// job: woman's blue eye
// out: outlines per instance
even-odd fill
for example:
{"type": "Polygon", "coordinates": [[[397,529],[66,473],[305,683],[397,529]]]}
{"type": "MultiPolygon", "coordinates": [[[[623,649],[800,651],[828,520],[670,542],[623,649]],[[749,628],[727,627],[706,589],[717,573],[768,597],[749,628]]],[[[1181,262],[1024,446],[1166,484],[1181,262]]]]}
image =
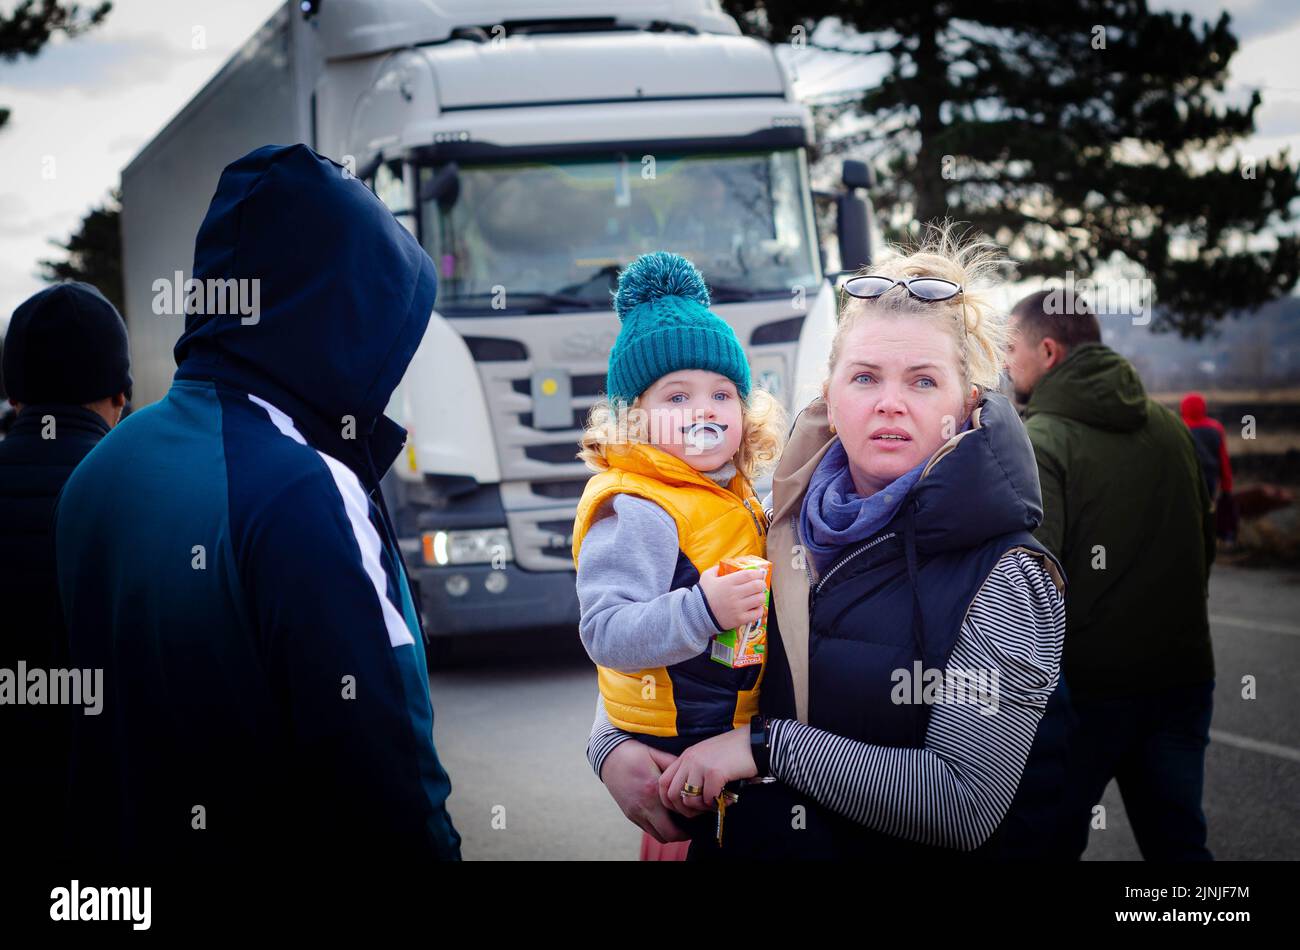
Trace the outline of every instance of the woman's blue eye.
{"type": "Polygon", "coordinates": [[[933,379],[929,377],[922,377],[917,380],[918,384],[923,383],[927,383],[930,385],[925,388],[932,388],[937,385],[933,379]]]}
{"type": "Polygon", "coordinates": [[[670,403],[674,403],[679,402],[679,399],[686,399],[685,394],[678,393],[671,396],[668,400],[670,403]]]}
{"type": "Polygon", "coordinates": [[[855,382],[864,378],[869,380],[872,378],[870,374],[866,373],[862,373],[856,375],[853,379],[855,382]]]}
{"type": "Polygon", "coordinates": [[[719,391],[714,394],[714,398],[721,398],[722,400],[726,400],[731,398],[730,394],[725,391],[719,391]]]}

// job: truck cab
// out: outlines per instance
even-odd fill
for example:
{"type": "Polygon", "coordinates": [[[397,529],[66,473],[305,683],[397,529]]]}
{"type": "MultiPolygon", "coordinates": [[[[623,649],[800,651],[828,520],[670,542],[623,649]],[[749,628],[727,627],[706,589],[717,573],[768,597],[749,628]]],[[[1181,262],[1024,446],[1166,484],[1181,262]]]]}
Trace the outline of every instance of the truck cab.
{"type": "MultiPolygon", "coordinates": [[[[587,413],[604,389],[608,356],[620,326],[610,303],[619,270],[641,253],[671,249],[695,262],[711,288],[714,310],[732,325],[750,358],[753,380],[795,411],[817,393],[835,322],[834,290],[823,271],[808,160],[814,127],[772,45],[744,36],[715,0],[504,2],[397,0],[345,3],[286,4],[233,69],[279,71],[291,90],[285,94],[265,79],[260,128],[275,127],[265,109],[283,110],[285,137],[297,136],[365,181],[419,240],[437,266],[439,290],[429,329],[387,411],[411,432],[406,450],[385,479],[384,491],[431,638],[515,630],[573,629],[578,619],[571,540],[576,505],[590,472],[575,458],[587,413]]],[[[846,268],[865,260],[866,205],[855,187],[869,183],[846,165],[846,190],[838,196],[846,268]]],[[[130,218],[128,176],[124,171],[124,214],[130,218]]]]}

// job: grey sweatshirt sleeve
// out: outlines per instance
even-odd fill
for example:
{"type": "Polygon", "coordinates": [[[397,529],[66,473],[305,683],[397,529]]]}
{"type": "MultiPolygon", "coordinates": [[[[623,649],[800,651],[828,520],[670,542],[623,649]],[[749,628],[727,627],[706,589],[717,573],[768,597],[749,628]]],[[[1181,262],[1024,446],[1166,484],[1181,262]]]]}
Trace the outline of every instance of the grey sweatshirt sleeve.
{"type": "Polygon", "coordinates": [[[630,494],[617,494],[598,511],[583,540],[579,553],[576,587],[580,606],[579,634],[590,657],[596,664],[627,673],[682,662],[703,653],[712,637],[722,632],[716,625],[700,585],[670,590],[679,552],[676,523],[658,504],[630,494]]]}

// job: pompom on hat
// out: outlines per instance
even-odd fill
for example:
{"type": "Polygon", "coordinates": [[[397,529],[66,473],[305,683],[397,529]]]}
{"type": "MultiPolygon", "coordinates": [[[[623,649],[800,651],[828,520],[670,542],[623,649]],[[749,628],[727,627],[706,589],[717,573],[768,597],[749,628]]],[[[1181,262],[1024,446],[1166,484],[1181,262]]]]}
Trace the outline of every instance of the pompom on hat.
{"type": "Polygon", "coordinates": [[[629,404],[661,377],[677,370],[697,369],[713,371],[732,379],[742,400],[749,396],[750,378],[748,359],[733,329],[720,317],[709,310],[710,297],[702,275],[690,261],[679,255],[661,251],[639,256],[620,275],[612,306],[623,325],[610,355],[606,391],[611,402],[629,404]]]}

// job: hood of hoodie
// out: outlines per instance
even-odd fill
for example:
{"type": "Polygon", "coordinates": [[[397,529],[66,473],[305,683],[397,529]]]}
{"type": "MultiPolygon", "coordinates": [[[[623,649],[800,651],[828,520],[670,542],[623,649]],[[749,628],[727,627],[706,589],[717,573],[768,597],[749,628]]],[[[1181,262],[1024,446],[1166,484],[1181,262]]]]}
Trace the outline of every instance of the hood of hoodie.
{"type": "Polygon", "coordinates": [[[1090,343],[1075,347],[1061,364],[1046,373],[1034,389],[1025,410],[1027,418],[1039,413],[1059,415],[1099,429],[1123,432],[1135,431],[1146,424],[1148,411],[1146,393],[1138,375],[1132,364],[1116,352],[1101,344],[1090,343]]]}
{"type": "Polygon", "coordinates": [[[916,548],[923,554],[972,547],[998,535],[1019,531],[1032,531],[1041,524],[1043,515],[1041,489],[1033,447],[1018,414],[1006,397],[996,392],[985,392],[972,412],[970,428],[958,433],[934,453],[911,493],[916,548]]]}
{"type": "Polygon", "coordinates": [[[1185,395],[1181,401],[1180,410],[1184,422],[1190,426],[1205,422],[1207,418],[1207,404],[1205,398],[1199,393],[1193,392],[1185,395]]]}
{"type": "Polygon", "coordinates": [[[258,280],[258,315],[187,314],[185,332],[174,347],[178,378],[211,379],[259,396],[291,416],[313,445],[347,463],[369,482],[387,469],[405,441],[405,431],[382,413],[421,341],[431,315],[436,293],[435,265],[418,243],[364,183],[302,144],[259,148],[225,167],[196,240],[193,277],[198,280],[258,280]],[[349,439],[344,436],[347,419],[356,420],[349,439]]]}

